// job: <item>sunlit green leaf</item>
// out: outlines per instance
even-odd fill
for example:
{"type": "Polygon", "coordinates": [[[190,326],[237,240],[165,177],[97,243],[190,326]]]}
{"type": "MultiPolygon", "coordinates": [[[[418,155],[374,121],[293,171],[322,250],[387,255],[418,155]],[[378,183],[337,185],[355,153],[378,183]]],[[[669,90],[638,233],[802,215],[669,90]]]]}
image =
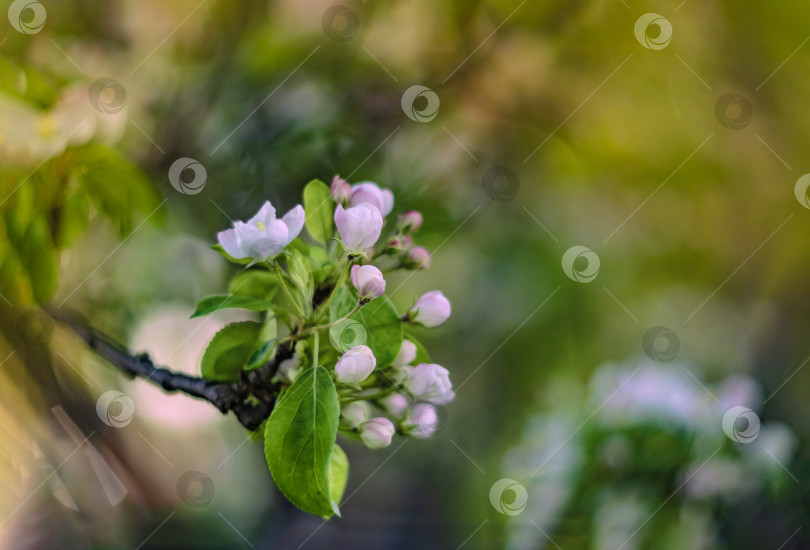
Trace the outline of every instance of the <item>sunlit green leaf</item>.
{"type": "Polygon", "coordinates": [[[253,354],[259,341],[262,325],[256,322],[246,321],[227,325],[214,336],[208,345],[204,353],[201,364],[202,376],[207,379],[230,382],[238,380],[240,372],[246,365],[253,354]]]}
{"type": "Polygon", "coordinates": [[[333,510],[336,515],[340,516],[339,505],[343,496],[348,478],[349,472],[349,463],[348,458],[341,447],[335,444],[330,458],[329,471],[329,480],[330,496],[332,503],[333,510]]]}
{"type": "Polygon", "coordinates": [[[204,298],[199,301],[191,318],[203,316],[223,309],[232,308],[246,309],[253,311],[263,311],[268,310],[274,305],[268,300],[254,298],[249,296],[235,295],[216,295],[204,298]]]}
{"type": "Polygon", "coordinates": [[[333,208],[331,195],[329,187],[324,183],[319,180],[313,180],[308,183],[303,192],[304,204],[304,209],[306,213],[306,227],[312,237],[318,241],[325,244],[331,237],[333,233],[333,208]]]}
{"type": "Polygon", "coordinates": [[[333,515],[332,492],[329,476],[330,465],[337,431],[339,415],[339,402],[337,393],[329,373],[321,366],[304,370],[295,380],[273,410],[265,429],[265,455],[271,474],[282,493],[294,504],[306,512],[326,517],[333,515]]]}

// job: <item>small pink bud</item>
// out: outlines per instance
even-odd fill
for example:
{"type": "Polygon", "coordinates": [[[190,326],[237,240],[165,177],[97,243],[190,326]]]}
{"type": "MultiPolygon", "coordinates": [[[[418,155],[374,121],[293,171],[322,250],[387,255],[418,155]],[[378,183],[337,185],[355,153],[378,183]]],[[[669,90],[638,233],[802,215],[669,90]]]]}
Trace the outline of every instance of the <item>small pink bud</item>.
{"type": "Polygon", "coordinates": [[[361,426],[360,437],[367,447],[374,449],[379,449],[389,446],[395,431],[394,425],[389,419],[382,417],[376,417],[364,422],[361,426]]]}
{"type": "Polygon", "coordinates": [[[391,364],[396,367],[403,367],[410,364],[415,360],[417,353],[417,348],[415,344],[409,340],[403,339],[399,352],[391,364]]]}
{"type": "Polygon", "coordinates": [[[453,400],[455,396],[447,369],[437,364],[421,363],[414,368],[406,382],[405,386],[416,399],[422,400],[436,404],[444,404],[453,400]]]}
{"type": "Polygon", "coordinates": [[[418,246],[411,249],[406,256],[404,263],[405,267],[412,269],[426,269],[430,266],[431,260],[430,254],[426,248],[418,246]]]}
{"type": "Polygon", "coordinates": [[[385,251],[389,253],[394,252],[392,253],[397,253],[403,251],[403,245],[402,238],[397,236],[389,240],[386,244],[385,251]]]}
{"type": "Polygon", "coordinates": [[[441,325],[448,319],[451,313],[451,306],[449,300],[443,295],[441,291],[435,290],[423,294],[415,303],[408,314],[410,318],[413,322],[419,323],[426,327],[431,328],[441,325]]]}
{"type": "Polygon", "coordinates": [[[330,188],[331,194],[334,200],[339,204],[346,204],[349,199],[350,199],[352,191],[351,186],[347,180],[343,179],[338,175],[335,175],[332,181],[330,188]]]}
{"type": "Polygon", "coordinates": [[[399,216],[399,224],[400,230],[404,233],[416,232],[421,228],[423,221],[423,217],[421,213],[415,210],[411,210],[404,213],[399,216]]]}
{"type": "Polygon", "coordinates": [[[376,359],[368,346],[360,345],[349,349],[338,359],[335,367],[335,371],[339,382],[350,384],[356,384],[366,379],[372,372],[376,365],[376,359]]]}
{"type": "Polygon", "coordinates": [[[341,417],[346,425],[352,428],[358,427],[361,424],[366,421],[371,414],[371,409],[369,403],[366,401],[355,401],[343,406],[341,410],[341,417]]]}
{"type": "Polygon", "coordinates": [[[351,280],[353,285],[357,290],[361,300],[368,300],[376,298],[383,295],[386,287],[386,282],[381,271],[377,267],[370,265],[354,265],[351,269],[351,280]]]}
{"type": "Polygon", "coordinates": [[[420,403],[415,405],[410,409],[407,420],[404,424],[406,428],[410,428],[410,434],[419,438],[425,438],[430,436],[437,430],[439,422],[439,417],[436,408],[430,404],[420,403]]]}
{"type": "Polygon", "coordinates": [[[404,395],[399,393],[393,393],[379,400],[380,404],[384,407],[387,412],[396,417],[400,417],[405,413],[408,408],[409,402],[408,398],[404,395]]]}

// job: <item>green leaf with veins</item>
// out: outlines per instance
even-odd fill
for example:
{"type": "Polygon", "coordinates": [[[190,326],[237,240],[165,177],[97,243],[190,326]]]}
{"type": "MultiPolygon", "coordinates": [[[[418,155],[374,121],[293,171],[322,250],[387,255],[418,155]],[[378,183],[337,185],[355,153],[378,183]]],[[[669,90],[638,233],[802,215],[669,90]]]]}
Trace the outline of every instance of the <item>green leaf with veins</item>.
{"type": "Polygon", "coordinates": [[[305,188],[303,194],[304,209],[306,213],[306,217],[305,224],[308,231],[313,238],[322,243],[326,244],[333,234],[333,208],[332,199],[329,187],[324,183],[319,180],[312,180],[305,188]]]}
{"type": "Polygon", "coordinates": [[[232,294],[246,296],[264,300],[272,300],[279,288],[278,281],[276,274],[265,269],[249,269],[238,272],[232,279],[229,286],[229,292],[232,294]]]}
{"type": "Polygon", "coordinates": [[[191,318],[203,316],[223,309],[232,308],[237,308],[255,311],[264,311],[269,309],[274,305],[271,301],[264,299],[258,299],[253,297],[240,295],[217,295],[204,298],[199,301],[191,318]]]}
{"type": "Polygon", "coordinates": [[[204,378],[219,381],[232,382],[238,380],[240,372],[246,365],[253,354],[259,341],[262,325],[252,321],[246,321],[229,324],[215,334],[205,350],[201,363],[201,373],[204,378]]]}
{"type": "MultiPolygon", "coordinates": [[[[334,512],[332,504],[332,484],[329,479],[331,458],[335,444],[340,409],[338,395],[329,373],[323,367],[317,366],[301,372],[275,407],[265,427],[265,455],[271,474],[282,493],[296,506],[307,512],[325,517],[331,516],[334,512]]],[[[343,475],[337,470],[336,477],[343,475]]]]}

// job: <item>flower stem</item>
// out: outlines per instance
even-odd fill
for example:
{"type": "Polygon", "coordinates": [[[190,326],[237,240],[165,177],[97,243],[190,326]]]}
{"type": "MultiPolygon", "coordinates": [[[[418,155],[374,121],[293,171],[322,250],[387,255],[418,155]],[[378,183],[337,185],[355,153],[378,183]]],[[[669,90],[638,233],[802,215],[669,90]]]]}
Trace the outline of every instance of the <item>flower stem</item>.
{"type": "Polygon", "coordinates": [[[314,367],[320,366],[318,365],[319,355],[319,332],[316,330],[314,333],[313,362],[314,367]]]}

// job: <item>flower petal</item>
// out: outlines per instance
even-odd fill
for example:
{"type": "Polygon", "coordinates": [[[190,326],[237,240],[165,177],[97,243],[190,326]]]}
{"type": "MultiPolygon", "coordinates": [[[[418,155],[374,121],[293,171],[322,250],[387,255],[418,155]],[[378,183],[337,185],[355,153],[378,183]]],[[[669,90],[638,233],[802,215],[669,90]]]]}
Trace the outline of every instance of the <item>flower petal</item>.
{"type": "Polygon", "coordinates": [[[249,225],[258,226],[259,222],[260,222],[266,225],[271,221],[276,219],[276,213],[275,209],[269,201],[266,201],[262,206],[258,212],[247,222],[249,225]]]}
{"type": "Polygon", "coordinates": [[[388,189],[382,189],[381,192],[382,202],[382,206],[380,210],[383,217],[387,216],[393,210],[394,202],[394,196],[392,191],[388,189]]]}
{"type": "Polygon", "coordinates": [[[221,232],[217,233],[218,242],[229,255],[236,259],[241,259],[247,257],[240,245],[238,236],[236,230],[232,228],[221,232]]]}
{"type": "Polygon", "coordinates": [[[283,216],[282,221],[286,226],[288,231],[287,244],[297,237],[300,233],[305,222],[305,211],[301,205],[297,205],[283,216]]]}

